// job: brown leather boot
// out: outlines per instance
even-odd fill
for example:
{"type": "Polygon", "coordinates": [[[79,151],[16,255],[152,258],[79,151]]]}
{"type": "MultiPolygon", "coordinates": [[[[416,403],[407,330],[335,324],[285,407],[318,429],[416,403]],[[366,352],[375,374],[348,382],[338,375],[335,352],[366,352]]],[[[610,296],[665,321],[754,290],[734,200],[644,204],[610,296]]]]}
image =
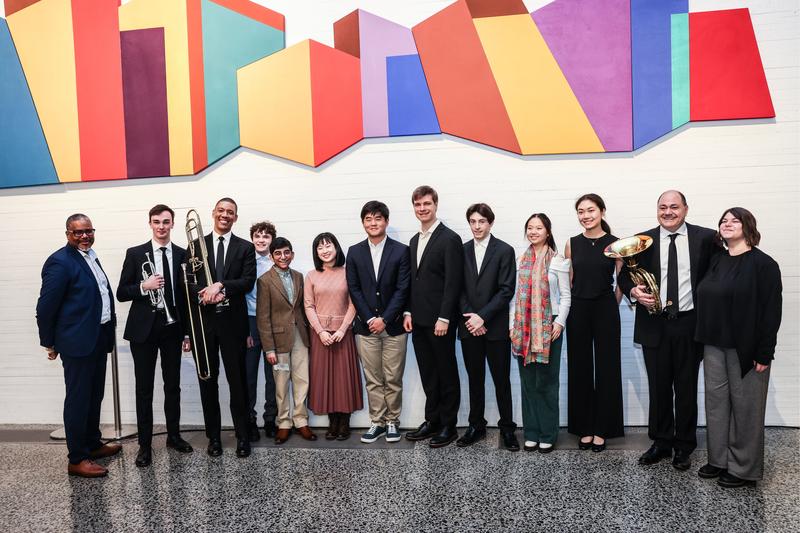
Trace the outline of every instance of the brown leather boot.
{"type": "Polygon", "coordinates": [[[338,433],[335,440],[343,441],[349,439],[350,435],[350,428],[349,424],[350,420],[350,413],[338,413],[339,419],[339,424],[338,433]]]}
{"type": "Polygon", "coordinates": [[[339,414],[332,412],[328,414],[329,421],[329,425],[325,435],[325,440],[334,440],[338,437],[339,419],[339,414]]]}

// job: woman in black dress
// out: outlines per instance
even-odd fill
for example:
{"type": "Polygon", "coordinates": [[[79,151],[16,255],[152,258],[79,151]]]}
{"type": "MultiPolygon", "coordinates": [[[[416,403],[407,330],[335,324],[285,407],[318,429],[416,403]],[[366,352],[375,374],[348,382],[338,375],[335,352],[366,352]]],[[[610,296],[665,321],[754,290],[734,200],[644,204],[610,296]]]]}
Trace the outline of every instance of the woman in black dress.
{"type": "Polygon", "coordinates": [[[727,248],[712,258],[707,272],[697,289],[697,321],[696,340],[704,344],[704,370],[708,449],[708,464],[700,468],[698,475],[704,478],[718,478],[718,485],[730,488],[753,484],[763,477],[765,412],[771,362],[774,355],[781,318],[782,298],[781,274],[777,262],[756,247],[761,241],[754,216],[745,208],[735,207],[725,211],[719,222],[719,235],[727,248]]]}
{"type": "Polygon", "coordinates": [[[614,288],[614,277],[621,267],[621,261],[608,258],[603,254],[603,248],[617,240],[604,218],[606,207],[601,197],[595,194],[587,194],[580,197],[575,204],[578,219],[585,231],[569,239],[565,247],[565,254],[572,262],[572,303],[567,322],[568,386],[568,431],[579,437],[579,449],[600,452],[605,449],[605,439],[624,436],[621,379],[619,302],[622,294],[614,288]]]}

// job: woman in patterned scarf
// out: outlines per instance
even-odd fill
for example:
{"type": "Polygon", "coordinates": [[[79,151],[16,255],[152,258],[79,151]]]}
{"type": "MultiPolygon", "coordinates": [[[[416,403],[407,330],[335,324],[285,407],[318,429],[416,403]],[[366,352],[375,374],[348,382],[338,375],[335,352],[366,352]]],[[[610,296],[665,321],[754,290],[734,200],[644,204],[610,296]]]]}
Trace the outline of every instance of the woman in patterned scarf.
{"type": "Polygon", "coordinates": [[[542,454],[552,451],[559,431],[559,377],[562,334],[570,307],[570,261],[558,253],[552,234],[550,219],[545,214],[537,213],[530,216],[525,225],[525,235],[530,245],[519,259],[517,287],[510,315],[512,352],[518,359],[522,393],[522,405],[525,443],[523,448],[527,451],[539,450],[542,454]]]}

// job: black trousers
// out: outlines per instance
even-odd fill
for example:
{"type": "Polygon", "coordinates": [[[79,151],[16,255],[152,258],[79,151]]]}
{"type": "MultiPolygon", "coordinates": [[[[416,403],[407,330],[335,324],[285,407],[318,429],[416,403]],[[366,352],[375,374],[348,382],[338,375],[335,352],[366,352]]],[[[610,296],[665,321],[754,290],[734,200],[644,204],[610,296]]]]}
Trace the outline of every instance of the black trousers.
{"type": "Polygon", "coordinates": [[[164,394],[164,410],[168,435],[177,436],[180,431],[180,380],[181,348],[183,333],[179,324],[166,325],[166,318],[163,313],[157,312],[147,341],[142,343],[131,342],[130,347],[134,363],[138,442],[140,446],[151,447],[153,428],[153,398],[156,363],[160,351],[164,394]]]}
{"type": "Polygon", "coordinates": [[[488,340],[485,335],[475,337],[470,335],[461,339],[462,350],[469,383],[469,395],[470,401],[469,424],[474,427],[483,428],[488,424],[484,417],[485,401],[485,371],[487,363],[494,383],[496,399],[500,416],[498,426],[501,430],[512,431],[517,427],[513,421],[510,376],[511,363],[510,338],[499,340],[488,340]]]}
{"type": "Polygon", "coordinates": [[[220,353],[229,387],[230,399],[230,410],[237,439],[247,439],[249,415],[246,375],[245,373],[246,337],[235,336],[228,333],[222,335],[217,332],[207,330],[206,334],[210,368],[210,376],[208,380],[198,380],[206,430],[206,436],[210,439],[219,439],[221,432],[221,416],[220,412],[218,379],[220,366],[220,353]]]}
{"type": "Polygon", "coordinates": [[[249,316],[250,335],[254,342],[254,346],[247,349],[246,360],[246,369],[249,415],[250,420],[255,421],[257,417],[255,406],[257,398],[257,389],[260,363],[263,359],[265,382],[265,397],[263,419],[265,426],[274,425],[277,414],[277,405],[275,391],[275,385],[272,367],[268,362],[263,352],[255,316],[249,316]]]}
{"type": "Polygon", "coordinates": [[[446,335],[442,336],[434,336],[434,328],[413,324],[412,339],[423,388],[426,395],[425,410],[425,419],[435,427],[444,427],[455,428],[457,424],[457,418],[460,401],[460,386],[455,349],[456,324],[451,324],[446,335]]]}
{"type": "Polygon", "coordinates": [[[649,398],[648,436],[659,448],[681,450],[691,453],[696,447],[697,403],[698,376],[701,359],[699,349],[693,338],[696,322],[695,312],[690,311],[672,320],[664,318],[661,342],[658,346],[643,346],[644,359],[648,378],[649,398]]]}
{"type": "Polygon", "coordinates": [[[605,438],[624,436],[622,389],[621,382],[620,321],[618,305],[613,294],[595,299],[585,299],[573,298],[568,318],[566,331],[568,347],[568,432],[580,436],[594,435],[605,438]]]}

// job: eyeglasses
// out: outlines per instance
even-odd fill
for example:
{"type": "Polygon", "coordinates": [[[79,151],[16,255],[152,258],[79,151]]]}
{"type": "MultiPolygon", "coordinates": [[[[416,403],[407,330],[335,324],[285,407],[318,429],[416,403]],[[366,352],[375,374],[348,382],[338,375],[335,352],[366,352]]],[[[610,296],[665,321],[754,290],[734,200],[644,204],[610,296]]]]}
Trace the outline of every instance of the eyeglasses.
{"type": "Polygon", "coordinates": [[[94,235],[96,229],[92,228],[88,229],[70,230],[67,231],[76,237],[81,237],[85,235],[88,236],[94,235]]]}

